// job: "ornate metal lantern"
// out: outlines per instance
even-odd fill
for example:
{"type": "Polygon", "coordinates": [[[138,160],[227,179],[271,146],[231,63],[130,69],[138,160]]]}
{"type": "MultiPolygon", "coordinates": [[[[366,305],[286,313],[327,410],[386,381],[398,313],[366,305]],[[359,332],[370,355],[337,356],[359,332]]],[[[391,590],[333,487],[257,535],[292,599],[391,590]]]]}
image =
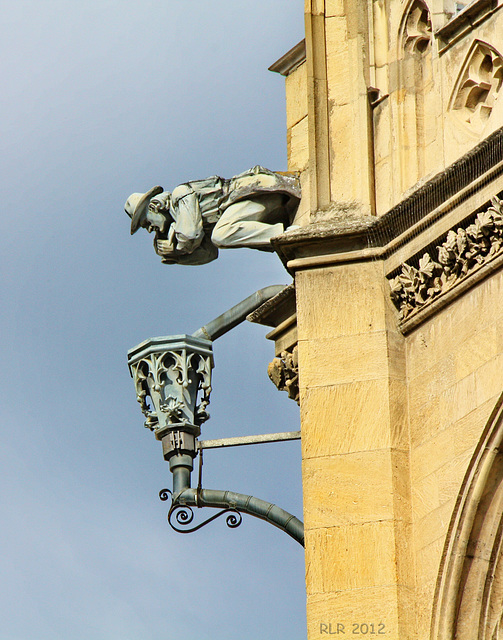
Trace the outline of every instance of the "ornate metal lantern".
{"type": "Polygon", "coordinates": [[[200,435],[202,423],[208,419],[209,415],[206,410],[210,400],[211,386],[211,370],[213,366],[212,342],[208,340],[187,335],[150,338],[128,351],[128,364],[136,386],[137,399],[146,418],[145,426],[154,432],[156,438],[162,442],[164,458],[168,461],[175,453],[185,453],[195,458],[196,452],[195,438],[200,435]]]}
{"type": "Polygon", "coordinates": [[[202,424],[210,417],[206,410],[210,400],[213,360],[212,341],[244,320],[245,316],[277,292],[278,287],[269,287],[254,294],[191,335],[176,335],[149,339],[128,351],[128,365],[135,384],[137,399],[146,418],[145,424],[162,443],[164,457],[169,463],[173,478],[173,490],[164,489],[159,493],[162,500],[173,498],[167,519],[174,530],[184,533],[195,531],[224,514],[228,514],[226,520],[229,527],[236,528],[241,522],[241,513],[246,513],[266,521],[281,529],[301,544],[305,541],[302,521],[277,506],[252,496],[224,490],[202,489],[202,449],[280,441],[300,438],[300,432],[281,433],[203,441],[198,441],[202,424]],[[191,525],[194,515],[193,506],[220,508],[219,512],[198,525],[191,525]],[[199,480],[197,488],[191,487],[191,475],[195,457],[200,454],[199,480]]]}

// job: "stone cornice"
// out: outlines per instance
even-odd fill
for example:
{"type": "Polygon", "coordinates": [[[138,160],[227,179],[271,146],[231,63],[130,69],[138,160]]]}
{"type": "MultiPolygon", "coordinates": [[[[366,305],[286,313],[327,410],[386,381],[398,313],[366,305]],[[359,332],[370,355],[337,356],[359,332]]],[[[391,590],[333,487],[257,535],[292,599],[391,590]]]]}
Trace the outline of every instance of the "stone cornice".
{"type": "Polygon", "coordinates": [[[304,227],[289,231],[270,240],[288,271],[293,273],[304,265],[313,266],[330,262],[337,262],[347,259],[348,254],[367,252],[369,247],[369,230],[375,223],[375,219],[368,216],[362,217],[346,217],[323,222],[316,222],[304,227]]]}
{"type": "Polygon", "coordinates": [[[340,263],[382,259],[393,290],[393,297],[401,316],[399,321],[402,331],[407,332],[488,274],[503,265],[503,205],[497,197],[503,190],[503,127],[492,134],[464,156],[424,184],[380,218],[361,216],[353,206],[334,208],[333,212],[320,212],[324,220],[285,233],[271,241],[289,272],[340,263]],[[438,255],[432,252],[431,246],[438,246],[438,255]]]}
{"type": "Polygon", "coordinates": [[[449,199],[467,187],[489,171],[492,167],[503,160],[503,126],[486,138],[461,158],[431,179],[377,220],[372,230],[373,237],[368,239],[373,245],[383,246],[407,231],[410,227],[414,226],[449,199]]]}
{"type": "Polygon", "coordinates": [[[306,45],[305,40],[302,40],[285,54],[270,66],[267,70],[278,73],[286,77],[301,65],[306,59],[306,45]]]}
{"type": "Polygon", "coordinates": [[[475,0],[451,18],[448,22],[435,32],[435,36],[450,45],[453,39],[457,40],[459,37],[472,29],[485,19],[498,8],[498,0],[475,0]]]}
{"type": "Polygon", "coordinates": [[[468,198],[472,190],[479,189],[481,182],[490,181],[503,173],[503,126],[489,136],[461,158],[423,184],[380,218],[361,215],[350,204],[346,207],[339,206],[328,220],[317,222],[282,234],[271,241],[278,254],[287,268],[293,273],[297,267],[292,261],[310,258],[309,266],[315,266],[315,259],[319,258],[320,262],[348,260],[336,255],[352,252],[364,256],[386,255],[406,242],[410,233],[417,234],[432,223],[432,214],[445,215],[442,205],[448,202],[451,208],[468,198]]]}
{"type": "Polygon", "coordinates": [[[254,311],[248,315],[246,319],[250,322],[272,327],[279,327],[286,319],[295,314],[295,288],[293,283],[284,287],[284,289],[264,303],[254,311]]]}

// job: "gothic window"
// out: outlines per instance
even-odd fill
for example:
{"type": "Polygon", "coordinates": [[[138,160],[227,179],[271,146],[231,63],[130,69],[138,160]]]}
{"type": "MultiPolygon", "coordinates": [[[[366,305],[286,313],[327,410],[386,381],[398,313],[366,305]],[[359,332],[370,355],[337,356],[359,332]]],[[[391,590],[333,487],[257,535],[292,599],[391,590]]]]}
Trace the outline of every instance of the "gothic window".
{"type": "Polygon", "coordinates": [[[425,3],[420,0],[415,0],[411,5],[405,21],[403,37],[403,45],[406,52],[423,54],[427,51],[431,44],[432,27],[431,22],[430,13],[425,3]]]}
{"type": "Polygon", "coordinates": [[[500,54],[489,45],[476,41],[469,52],[456,83],[451,100],[450,108],[462,121],[478,132],[482,131],[490,115],[503,82],[503,60],[500,54]]]}
{"type": "Polygon", "coordinates": [[[403,192],[412,186],[427,173],[426,156],[426,148],[433,143],[436,137],[436,121],[435,114],[438,110],[435,104],[433,57],[433,43],[431,13],[424,0],[410,0],[404,11],[397,41],[399,49],[397,53],[399,61],[398,81],[402,91],[402,96],[399,108],[400,127],[397,135],[400,172],[400,187],[403,192]]]}

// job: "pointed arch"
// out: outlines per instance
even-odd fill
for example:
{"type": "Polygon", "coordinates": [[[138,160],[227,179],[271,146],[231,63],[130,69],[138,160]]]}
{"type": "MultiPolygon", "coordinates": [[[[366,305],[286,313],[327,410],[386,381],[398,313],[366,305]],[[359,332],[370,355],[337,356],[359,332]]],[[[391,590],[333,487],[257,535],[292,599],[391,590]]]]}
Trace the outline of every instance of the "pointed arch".
{"type": "Polygon", "coordinates": [[[444,548],[435,594],[431,633],[432,640],[503,640],[503,559],[502,555],[503,539],[503,393],[493,411],[468,467],[452,516],[444,548]]]}
{"type": "Polygon", "coordinates": [[[432,54],[433,44],[431,11],[424,0],[409,0],[403,12],[397,39],[397,58],[399,62],[399,83],[402,99],[399,105],[399,127],[397,133],[399,140],[398,148],[400,173],[400,189],[403,193],[426,174],[425,158],[426,148],[436,137],[435,131],[436,127],[433,85],[433,69],[432,54]]]}
{"type": "Polygon", "coordinates": [[[495,102],[503,84],[503,59],[501,55],[492,45],[476,39],[472,44],[466,56],[454,86],[448,108],[458,117],[459,121],[466,125],[476,133],[481,133],[491,114],[495,102]]]}
{"type": "Polygon", "coordinates": [[[431,14],[427,4],[422,0],[410,0],[404,12],[401,23],[399,42],[403,52],[399,52],[399,59],[403,57],[405,53],[420,55],[424,55],[431,46],[432,38],[432,29],[431,14]]]}

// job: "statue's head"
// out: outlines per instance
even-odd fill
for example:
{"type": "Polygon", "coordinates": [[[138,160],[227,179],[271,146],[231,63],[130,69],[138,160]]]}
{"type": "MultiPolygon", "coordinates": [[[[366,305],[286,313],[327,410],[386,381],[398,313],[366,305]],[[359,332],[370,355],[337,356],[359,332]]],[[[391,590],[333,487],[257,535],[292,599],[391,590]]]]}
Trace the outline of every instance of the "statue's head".
{"type": "Polygon", "coordinates": [[[125,204],[125,210],[131,219],[131,234],[134,234],[141,226],[150,232],[154,230],[164,234],[173,220],[170,211],[171,193],[163,191],[161,186],[156,186],[145,193],[135,193],[131,194],[125,204]]]}

